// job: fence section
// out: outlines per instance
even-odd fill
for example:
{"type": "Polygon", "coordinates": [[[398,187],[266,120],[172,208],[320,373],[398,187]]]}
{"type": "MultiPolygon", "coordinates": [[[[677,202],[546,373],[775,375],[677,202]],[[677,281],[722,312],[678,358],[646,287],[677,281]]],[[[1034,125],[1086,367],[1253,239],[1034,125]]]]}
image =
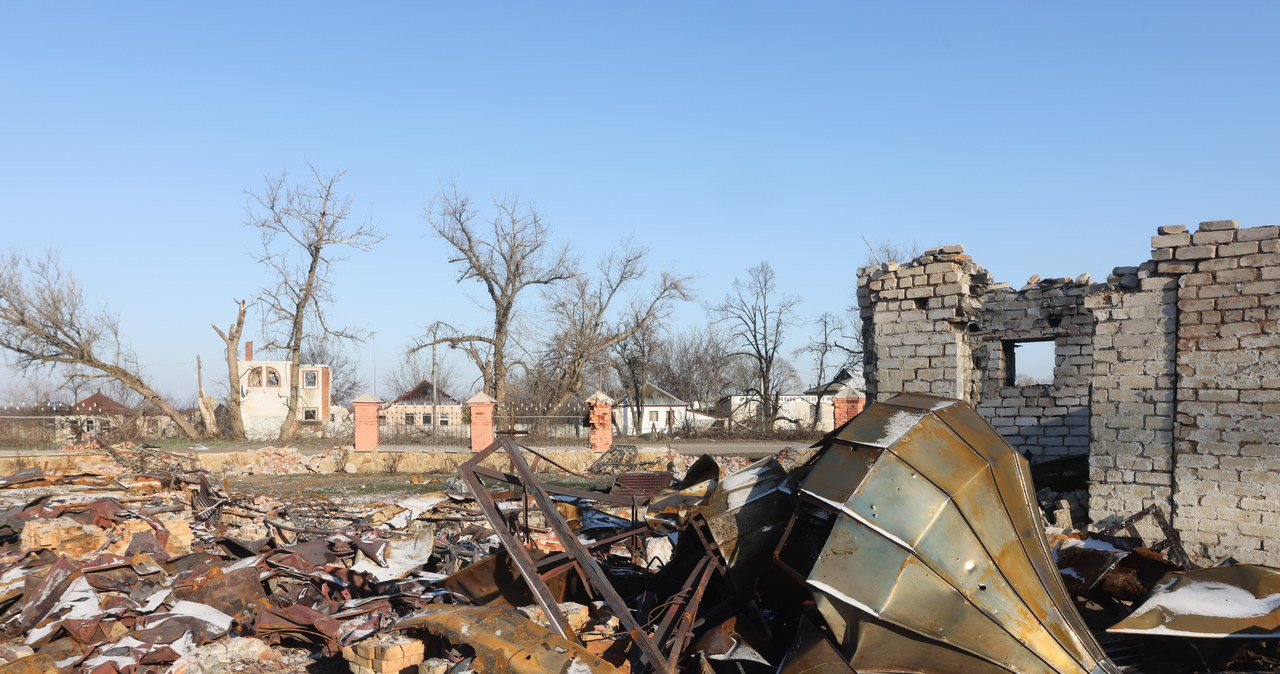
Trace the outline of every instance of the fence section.
{"type": "Polygon", "coordinates": [[[584,401],[568,403],[553,414],[547,414],[545,409],[540,406],[524,403],[504,403],[496,409],[495,424],[497,434],[512,433],[519,439],[523,438],[530,442],[540,443],[555,442],[569,442],[586,445],[591,430],[587,420],[588,407],[584,401]]]}

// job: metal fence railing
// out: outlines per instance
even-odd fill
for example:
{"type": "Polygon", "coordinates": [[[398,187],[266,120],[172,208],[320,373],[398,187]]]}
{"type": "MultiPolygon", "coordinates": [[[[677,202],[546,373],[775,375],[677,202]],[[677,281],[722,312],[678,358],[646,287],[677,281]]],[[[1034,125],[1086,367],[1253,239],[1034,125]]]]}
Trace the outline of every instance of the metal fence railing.
{"type": "Polygon", "coordinates": [[[73,447],[92,442],[94,437],[107,436],[120,441],[136,441],[153,440],[173,435],[174,425],[169,418],[157,415],[65,405],[0,405],[0,447],[44,449],[73,447]]]}
{"type": "Polygon", "coordinates": [[[556,414],[546,414],[544,410],[534,405],[518,403],[500,405],[496,410],[495,429],[498,433],[514,432],[517,438],[532,443],[547,443],[562,442],[575,444],[587,442],[591,429],[587,423],[587,408],[585,404],[570,404],[558,410],[556,414]]]}

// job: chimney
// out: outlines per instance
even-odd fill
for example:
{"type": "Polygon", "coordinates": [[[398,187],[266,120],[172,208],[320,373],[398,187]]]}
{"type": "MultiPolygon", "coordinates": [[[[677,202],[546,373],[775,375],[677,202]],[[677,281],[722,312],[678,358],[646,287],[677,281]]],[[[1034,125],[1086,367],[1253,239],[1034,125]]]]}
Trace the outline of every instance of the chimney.
{"type": "Polygon", "coordinates": [[[249,361],[253,360],[253,342],[248,340],[245,344],[245,360],[249,361]]]}

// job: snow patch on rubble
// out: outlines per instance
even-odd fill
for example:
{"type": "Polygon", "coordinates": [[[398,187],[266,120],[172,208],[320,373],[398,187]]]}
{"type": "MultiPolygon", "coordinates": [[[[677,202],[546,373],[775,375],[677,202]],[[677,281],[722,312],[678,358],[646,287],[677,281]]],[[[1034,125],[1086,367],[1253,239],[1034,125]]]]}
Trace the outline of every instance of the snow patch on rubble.
{"type": "Polygon", "coordinates": [[[1185,583],[1174,589],[1157,588],[1152,597],[1131,614],[1130,619],[1158,609],[1166,613],[1221,618],[1245,619],[1265,616],[1280,609],[1280,593],[1262,597],[1256,597],[1245,589],[1225,583],[1206,581],[1194,581],[1185,583]]]}
{"type": "Polygon", "coordinates": [[[26,643],[31,644],[47,635],[60,626],[62,620],[85,620],[95,618],[102,614],[97,594],[86,579],[82,576],[75,579],[67,588],[59,598],[57,612],[62,612],[58,619],[46,622],[43,626],[32,629],[28,634],[26,643]]]}
{"type": "Polygon", "coordinates": [[[883,429],[883,436],[877,441],[871,444],[883,447],[887,447],[895,443],[905,434],[917,425],[926,415],[922,414],[903,411],[899,411],[890,416],[883,429]]]}

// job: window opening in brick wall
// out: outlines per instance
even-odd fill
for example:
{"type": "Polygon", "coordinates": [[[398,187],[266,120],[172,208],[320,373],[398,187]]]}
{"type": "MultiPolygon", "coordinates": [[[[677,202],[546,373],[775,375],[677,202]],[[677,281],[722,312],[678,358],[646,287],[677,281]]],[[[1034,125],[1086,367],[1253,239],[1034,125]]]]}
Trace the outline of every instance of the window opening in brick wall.
{"type": "Polygon", "coordinates": [[[1054,380],[1054,370],[1056,363],[1056,342],[1052,338],[1037,340],[1006,340],[1002,342],[1004,361],[1004,382],[1006,386],[1015,387],[1052,384],[1054,380]]]}
{"type": "Polygon", "coordinates": [[[412,413],[406,413],[404,416],[404,424],[410,426],[415,425],[416,419],[416,415],[412,413]]]}
{"type": "Polygon", "coordinates": [[[312,389],[313,388],[318,388],[319,376],[319,371],[304,371],[303,376],[304,384],[304,388],[312,389]]]}
{"type": "Polygon", "coordinates": [[[303,421],[316,421],[319,417],[318,412],[318,408],[304,408],[303,413],[303,421]]]}

